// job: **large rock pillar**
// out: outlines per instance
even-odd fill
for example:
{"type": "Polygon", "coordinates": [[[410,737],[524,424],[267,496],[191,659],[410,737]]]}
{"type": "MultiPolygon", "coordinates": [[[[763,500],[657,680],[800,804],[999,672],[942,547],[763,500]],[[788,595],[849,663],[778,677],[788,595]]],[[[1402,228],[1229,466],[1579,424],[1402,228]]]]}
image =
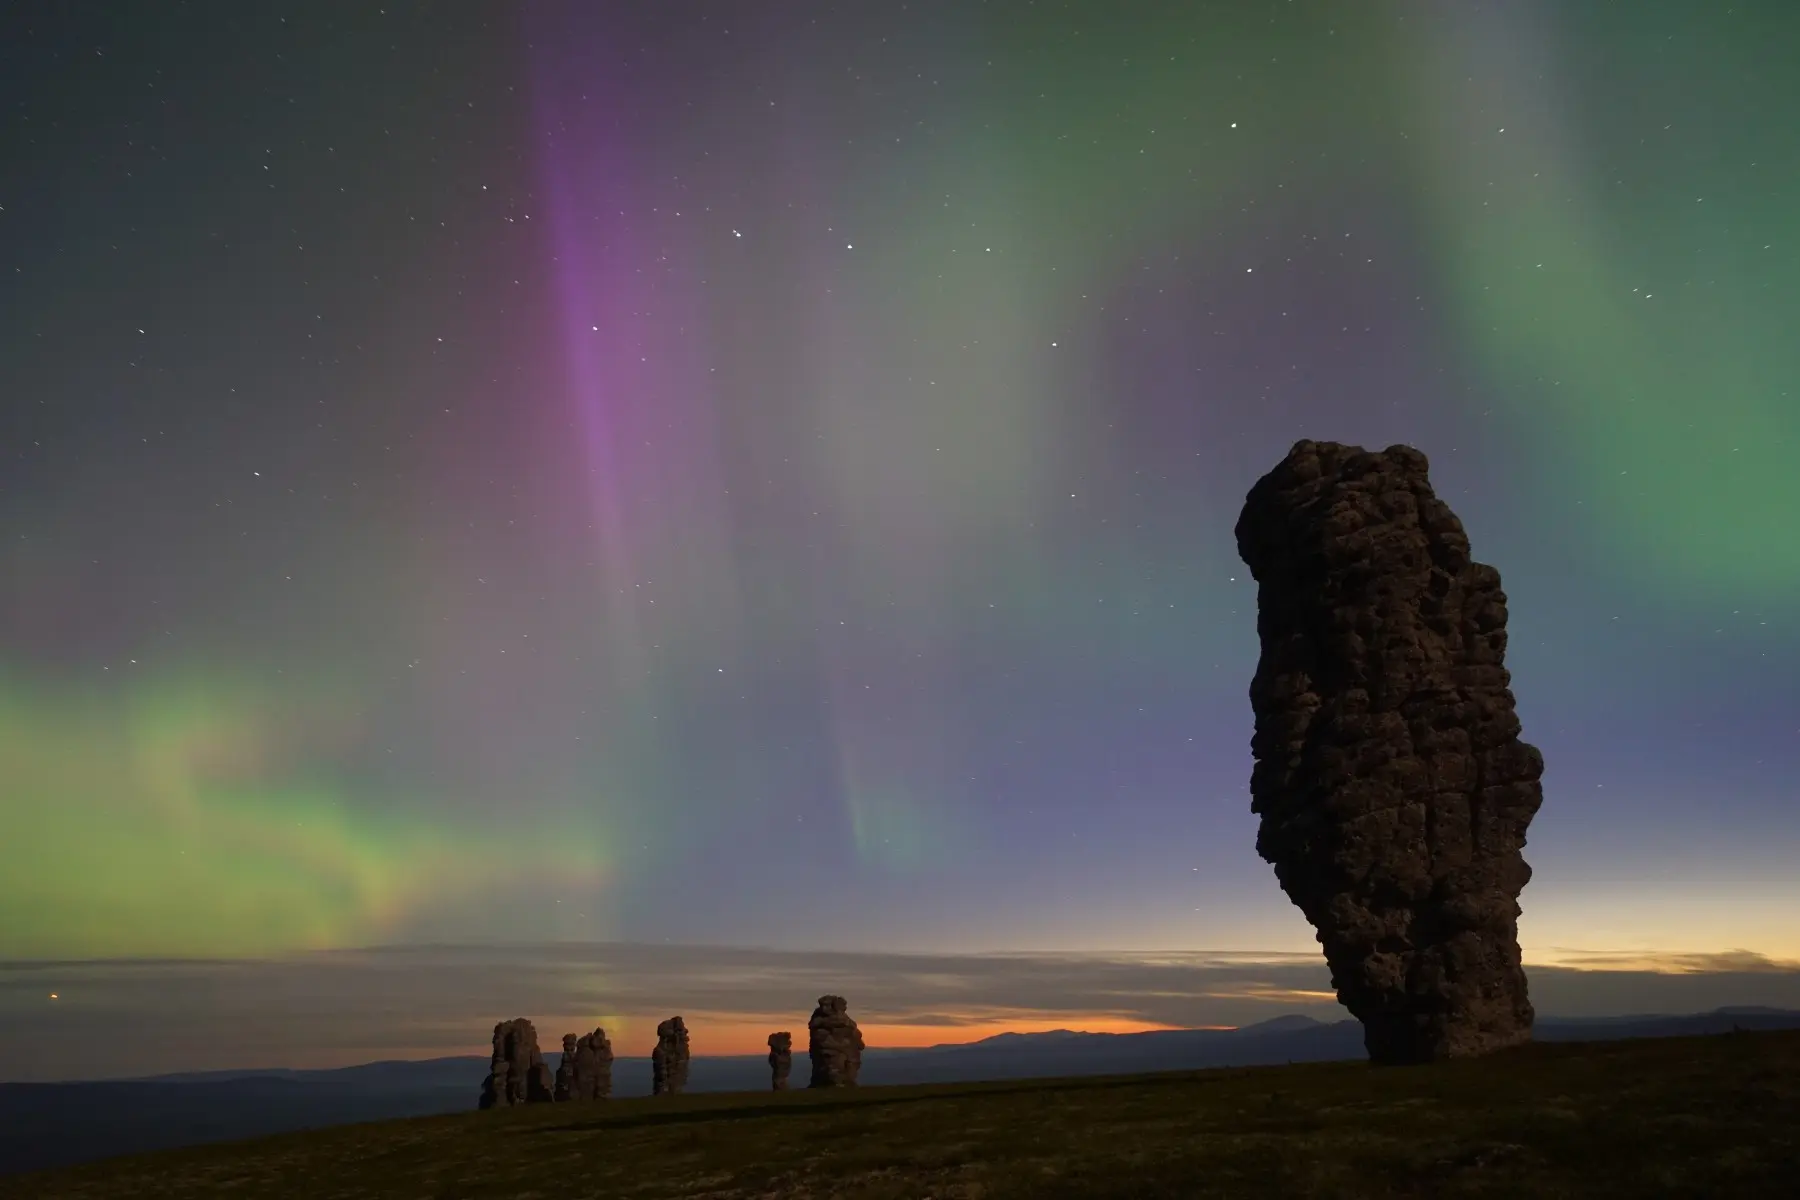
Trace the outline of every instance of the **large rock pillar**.
{"type": "Polygon", "coordinates": [[[1249,692],[1254,712],[1252,807],[1261,819],[1256,848],[1317,932],[1341,1003],[1364,1024],[1367,1049],[1376,1062],[1405,1063],[1477,1055],[1529,1040],[1533,1017],[1517,936],[1518,898],[1531,873],[1521,854],[1527,826],[1542,802],[1542,756],[1521,738],[1505,658],[1507,609],[1497,570],[1473,560],[1461,522],[1431,489],[1425,455],[1402,444],[1374,454],[1353,446],[1303,441],[1251,489],[1236,528],[1238,550],[1257,582],[1261,657],[1249,692]]]}

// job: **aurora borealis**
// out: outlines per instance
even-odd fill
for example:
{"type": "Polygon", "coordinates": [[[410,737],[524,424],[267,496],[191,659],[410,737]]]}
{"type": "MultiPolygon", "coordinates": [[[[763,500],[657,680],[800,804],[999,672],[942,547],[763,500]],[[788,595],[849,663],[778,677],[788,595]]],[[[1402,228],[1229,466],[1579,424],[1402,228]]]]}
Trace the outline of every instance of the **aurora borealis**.
{"type": "MultiPolygon", "coordinates": [[[[136,959],[178,964],[182,980],[383,947],[520,947],[579,942],[866,954],[1317,952],[1255,850],[1247,792],[1255,597],[1230,540],[1245,489],[1299,437],[1417,445],[1512,599],[1510,662],[1526,734],[1549,763],[1521,929],[1529,962],[1800,972],[1800,848],[1800,220],[1800,10],[1780,0],[1714,6],[1682,2],[817,3],[231,4],[209,0],[166,12],[129,4],[14,5],[0,28],[0,1005],[5,1043],[105,1028],[136,959]]],[[[1038,1025],[1249,1020],[1237,983],[1174,1011],[1085,993],[1038,1025]]],[[[464,994],[440,980],[417,1048],[479,1046],[505,1001],[488,981],[464,994]]],[[[607,971],[593,966],[569,1000],[569,1020],[638,1021],[607,971]]],[[[850,992],[871,1027],[942,1024],[954,987],[907,1015],[850,992]]],[[[291,991],[398,1022],[405,1006],[323,983],[291,991]]],[[[1032,1023],[997,1000],[966,1025],[1032,1023]]],[[[1307,992],[1284,975],[1270,1003],[1307,992]]]]}

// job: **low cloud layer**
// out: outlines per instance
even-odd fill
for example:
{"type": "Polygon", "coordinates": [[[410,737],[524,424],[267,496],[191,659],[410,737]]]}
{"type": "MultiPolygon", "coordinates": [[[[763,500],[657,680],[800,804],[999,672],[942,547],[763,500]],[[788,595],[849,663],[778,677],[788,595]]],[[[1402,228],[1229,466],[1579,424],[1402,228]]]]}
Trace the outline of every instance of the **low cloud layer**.
{"type": "MultiPolygon", "coordinates": [[[[561,944],[529,946],[386,948],[251,961],[143,960],[0,963],[0,1051],[7,1080],[73,1079],[257,1066],[327,1066],[390,1058],[482,1053],[494,1021],[522,1014],[535,1019],[550,1045],[566,1029],[604,1023],[625,1055],[651,1043],[655,1021],[678,1011],[688,1017],[698,1054],[749,1052],[769,1028],[801,1029],[818,994],[842,992],[875,1045],[965,1041],[1003,1027],[1113,1029],[1239,1025],[1294,1011],[1329,1020],[1342,1015],[1317,955],[1232,953],[920,955],[792,952],[718,947],[561,944]]],[[[1693,1011],[1752,1004],[1800,1008],[1800,966],[1744,954],[1651,956],[1565,951],[1556,965],[1530,968],[1533,996],[1541,1015],[1574,1016],[1693,1011]]]]}

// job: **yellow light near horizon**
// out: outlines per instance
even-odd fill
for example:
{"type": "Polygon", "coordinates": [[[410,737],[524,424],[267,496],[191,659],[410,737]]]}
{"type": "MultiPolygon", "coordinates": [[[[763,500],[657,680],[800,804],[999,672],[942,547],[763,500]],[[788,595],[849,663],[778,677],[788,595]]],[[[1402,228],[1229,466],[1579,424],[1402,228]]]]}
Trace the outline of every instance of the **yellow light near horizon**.
{"type": "Polygon", "coordinates": [[[1649,970],[1685,973],[1695,970],[1738,970],[1776,967],[1790,969],[1800,961],[1800,931],[1788,915],[1800,909],[1800,882],[1751,874],[1739,880],[1664,885],[1657,888],[1551,884],[1535,895],[1527,888],[1519,928],[1525,966],[1558,966],[1578,969],[1649,970]]]}

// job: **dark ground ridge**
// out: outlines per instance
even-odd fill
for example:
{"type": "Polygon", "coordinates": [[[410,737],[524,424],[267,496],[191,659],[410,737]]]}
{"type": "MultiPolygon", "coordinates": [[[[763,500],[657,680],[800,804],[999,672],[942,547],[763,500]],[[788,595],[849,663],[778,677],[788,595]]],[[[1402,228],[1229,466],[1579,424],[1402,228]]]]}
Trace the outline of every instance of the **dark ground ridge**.
{"type": "Polygon", "coordinates": [[[413,1118],[162,1152],[0,1181],[0,1194],[109,1200],[143,1197],[307,1197],[373,1200],[527,1197],[898,1198],[1285,1196],[1353,1197],[1498,1196],[1792,1196],[1800,1170],[1800,1030],[1603,1042],[1535,1043],[1485,1058],[1401,1069],[1340,1062],[1123,1076],[862,1088],[844,1092],[720,1093],[413,1118]]]}

